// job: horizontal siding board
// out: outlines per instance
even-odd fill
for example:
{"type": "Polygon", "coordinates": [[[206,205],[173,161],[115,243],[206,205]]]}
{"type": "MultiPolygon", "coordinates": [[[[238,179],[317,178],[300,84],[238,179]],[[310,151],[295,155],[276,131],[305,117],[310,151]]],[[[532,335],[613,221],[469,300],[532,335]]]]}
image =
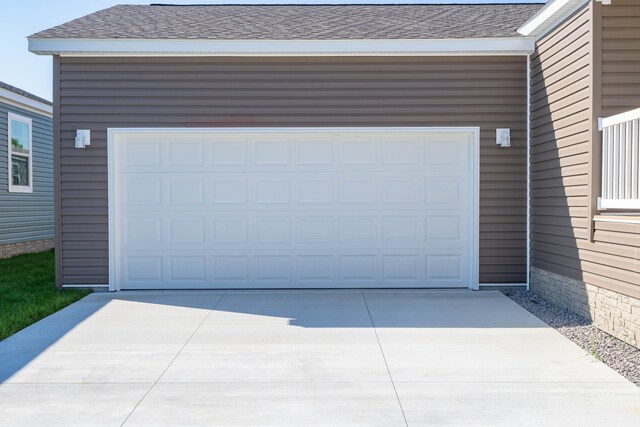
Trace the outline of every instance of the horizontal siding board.
{"type": "Polygon", "coordinates": [[[622,223],[602,221],[595,221],[595,230],[618,232],[626,234],[640,234],[640,224],[628,223],[622,223]]]}
{"type": "Polygon", "coordinates": [[[523,282],[526,278],[526,61],[522,58],[433,57],[429,58],[61,58],[60,94],[61,98],[61,210],[64,283],[106,283],[108,262],[106,171],[106,128],[113,127],[390,126],[480,126],[481,130],[481,282],[523,282]],[[498,126],[512,129],[512,148],[503,151],[495,145],[495,130],[498,126]],[[92,129],[91,150],[74,150],[75,129],[92,129]],[[495,256],[509,256],[508,262],[496,266],[495,256]]]}
{"type": "Polygon", "coordinates": [[[588,142],[589,136],[583,132],[560,139],[541,142],[542,141],[537,141],[536,145],[532,145],[531,150],[531,154],[535,158],[531,160],[540,161],[537,159],[542,159],[547,160],[549,155],[553,155],[557,151],[563,151],[559,154],[567,153],[567,155],[571,155],[589,151],[588,142]]]}
{"type": "Polygon", "coordinates": [[[640,235],[633,234],[629,233],[624,233],[614,232],[602,230],[595,230],[594,237],[595,241],[600,242],[615,244],[633,247],[640,247],[640,235]]]}

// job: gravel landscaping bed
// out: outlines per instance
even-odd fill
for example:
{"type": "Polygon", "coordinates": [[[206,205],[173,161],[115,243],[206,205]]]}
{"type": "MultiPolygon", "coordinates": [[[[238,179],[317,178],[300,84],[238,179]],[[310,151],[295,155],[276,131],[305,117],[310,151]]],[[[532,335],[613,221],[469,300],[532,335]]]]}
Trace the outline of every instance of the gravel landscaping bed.
{"type": "Polygon", "coordinates": [[[612,336],[592,325],[591,321],[547,301],[531,291],[512,289],[503,289],[503,293],[531,313],[591,354],[635,384],[640,387],[640,350],[612,336]]]}

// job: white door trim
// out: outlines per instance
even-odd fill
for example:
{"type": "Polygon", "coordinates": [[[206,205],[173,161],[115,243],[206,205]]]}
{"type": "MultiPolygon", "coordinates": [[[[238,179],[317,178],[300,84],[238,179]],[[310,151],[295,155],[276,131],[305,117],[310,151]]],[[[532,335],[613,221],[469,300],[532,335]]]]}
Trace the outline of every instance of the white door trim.
{"type": "Polygon", "coordinates": [[[469,276],[471,280],[469,288],[475,290],[479,290],[479,224],[480,172],[480,127],[327,127],[291,127],[279,128],[246,127],[242,128],[107,128],[108,192],[109,280],[109,291],[120,291],[120,285],[117,281],[117,264],[119,257],[119,249],[115,237],[119,228],[119,224],[117,200],[115,193],[118,184],[119,166],[115,160],[117,156],[117,135],[147,134],[160,132],[170,134],[175,133],[186,134],[210,133],[225,134],[260,133],[298,133],[302,130],[311,133],[356,133],[360,132],[379,133],[387,133],[391,132],[404,134],[432,132],[437,133],[469,133],[472,137],[472,149],[473,169],[472,174],[474,181],[472,186],[473,194],[471,198],[472,206],[472,235],[471,262],[469,266],[469,276]]]}

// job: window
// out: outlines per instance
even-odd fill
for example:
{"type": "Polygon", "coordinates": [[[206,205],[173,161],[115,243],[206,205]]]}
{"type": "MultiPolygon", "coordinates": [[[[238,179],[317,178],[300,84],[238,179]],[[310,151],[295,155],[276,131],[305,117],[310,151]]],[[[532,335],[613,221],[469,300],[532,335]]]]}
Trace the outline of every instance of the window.
{"type": "Polygon", "coordinates": [[[14,192],[31,193],[33,189],[32,174],[32,120],[12,113],[8,113],[8,152],[9,182],[9,192],[14,192]]]}

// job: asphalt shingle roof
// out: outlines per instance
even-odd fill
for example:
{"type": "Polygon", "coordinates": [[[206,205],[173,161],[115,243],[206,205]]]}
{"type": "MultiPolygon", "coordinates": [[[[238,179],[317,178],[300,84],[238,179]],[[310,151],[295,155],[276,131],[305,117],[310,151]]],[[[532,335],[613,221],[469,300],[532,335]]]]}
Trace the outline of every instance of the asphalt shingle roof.
{"type": "Polygon", "coordinates": [[[16,87],[0,81],[0,88],[5,89],[9,91],[14,93],[48,105],[52,105],[53,104],[49,101],[39,97],[31,93],[16,87]]]}
{"type": "Polygon", "coordinates": [[[307,40],[354,39],[431,39],[517,36],[516,29],[541,8],[543,4],[481,4],[413,5],[194,5],[188,6],[166,5],[118,5],[34,34],[32,38],[82,38],[97,39],[118,38],[151,39],[286,40],[299,39],[307,40]]]}

